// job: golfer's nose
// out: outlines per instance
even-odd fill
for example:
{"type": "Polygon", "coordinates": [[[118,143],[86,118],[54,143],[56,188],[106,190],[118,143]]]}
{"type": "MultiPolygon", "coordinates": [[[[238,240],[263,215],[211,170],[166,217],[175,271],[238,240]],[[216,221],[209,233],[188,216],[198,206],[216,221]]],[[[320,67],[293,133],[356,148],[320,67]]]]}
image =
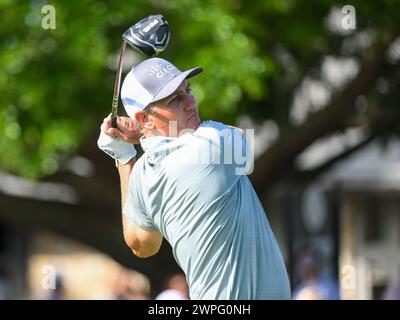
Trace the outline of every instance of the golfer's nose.
{"type": "Polygon", "coordinates": [[[184,104],[184,109],[185,111],[189,111],[193,110],[196,106],[196,102],[194,96],[192,94],[188,93],[185,95],[184,104]]]}

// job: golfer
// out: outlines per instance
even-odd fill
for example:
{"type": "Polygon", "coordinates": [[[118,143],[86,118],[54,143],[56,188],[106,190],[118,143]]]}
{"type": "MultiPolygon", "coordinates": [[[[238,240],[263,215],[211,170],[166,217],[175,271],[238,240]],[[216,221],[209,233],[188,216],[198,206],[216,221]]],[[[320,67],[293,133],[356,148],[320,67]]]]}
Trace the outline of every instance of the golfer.
{"type": "Polygon", "coordinates": [[[124,80],[121,92],[121,99],[129,117],[118,117],[118,128],[110,128],[110,117],[104,120],[98,142],[99,147],[115,159],[120,174],[123,211],[123,230],[126,243],[137,257],[148,257],[157,253],[164,238],[171,244],[175,259],[186,275],[191,299],[290,299],[289,281],[281,253],[262,206],[247,176],[252,170],[252,154],[248,139],[244,131],[218,122],[200,120],[198,106],[190,88],[189,79],[203,71],[200,67],[182,72],[168,61],[158,58],[152,58],[144,61],[132,69],[124,80]],[[137,160],[134,145],[140,143],[145,153],[137,160]]]}

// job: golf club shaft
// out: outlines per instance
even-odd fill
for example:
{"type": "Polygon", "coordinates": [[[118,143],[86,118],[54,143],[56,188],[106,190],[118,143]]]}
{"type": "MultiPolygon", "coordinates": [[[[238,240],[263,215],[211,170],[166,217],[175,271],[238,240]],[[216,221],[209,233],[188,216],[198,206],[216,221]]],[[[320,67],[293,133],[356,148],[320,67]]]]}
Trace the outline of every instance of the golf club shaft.
{"type": "Polygon", "coordinates": [[[117,128],[117,118],[119,97],[120,85],[122,70],[122,62],[126,45],[126,41],[124,39],[121,46],[119,60],[118,64],[116,77],[114,85],[114,91],[112,103],[111,120],[111,127],[113,128],[117,128]]]}

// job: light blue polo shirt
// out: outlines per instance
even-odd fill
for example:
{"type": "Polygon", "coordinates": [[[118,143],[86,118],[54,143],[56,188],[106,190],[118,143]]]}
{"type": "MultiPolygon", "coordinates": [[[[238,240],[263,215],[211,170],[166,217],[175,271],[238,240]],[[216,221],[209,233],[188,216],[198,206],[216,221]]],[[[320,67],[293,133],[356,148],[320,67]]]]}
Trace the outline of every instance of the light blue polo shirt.
{"type": "Polygon", "coordinates": [[[130,177],[129,192],[124,212],[131,221],[141,228],[151,231],[158,230],[171,245],[175,259],[186,275],[191,299],[290,299],[290,288],[287,274],[282,256],[261,204],[246,174],[251,170],[250,162],[252,155],[245,136],[242,131],[214,121],[206,121],[194,132],[189,132],[176,138],[160,136],[142,139],[141,144],[145,153],[135,164],[130,177]]]}

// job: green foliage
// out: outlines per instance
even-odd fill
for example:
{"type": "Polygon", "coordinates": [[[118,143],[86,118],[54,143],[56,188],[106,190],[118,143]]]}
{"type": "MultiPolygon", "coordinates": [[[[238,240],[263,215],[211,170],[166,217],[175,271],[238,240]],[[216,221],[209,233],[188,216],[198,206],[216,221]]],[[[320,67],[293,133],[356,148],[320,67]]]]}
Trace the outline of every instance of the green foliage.
{"type": "MultiPolygon", "coordinates": [[[[107,115],[110,109],[115,71],[109,68],[110,57],[118,52],[122,33],[135,22],[150,14],[161,13],[167,17],[172,31],[171,44],[162,56],[184,69],[199,65],[205,67],[205,72],[192,81],[194,92],[199,101],[201,114],[204,119],[212,118],[233,123],[243,113],[262,119],[274,116],[273,108],[268,107],[271,102],[270,80],[284,76],[285,71],[272,54],[274,47],[281,46],[292,52],[298,77],[304,74],[304,65],[327,52],[334,37],[324,25],[324,19],[332,7],[345,5],[337,1],[246,1],[240,0],[224,1],[198,0],[128,1],[124,0],[104,1],[94,0],[72,1],[12,1],[0,0],[2,15],[0,22],[0,86],[2,94],[0,114],[0,167],[34,179],[56,171],[59,155],[76,151],[85,135],[97,128],[102,118],[107,115]],[[44,30],[41,26],[42,17],[41,9],[47,3],[56,8],[56,29],[44,30]]],[[[395,25],[398,2],[387,0],[384,7],[382,2],[356,1],[355,5],[360,13],[359,22],[369,27],[377,29],[395,25]]]]}

